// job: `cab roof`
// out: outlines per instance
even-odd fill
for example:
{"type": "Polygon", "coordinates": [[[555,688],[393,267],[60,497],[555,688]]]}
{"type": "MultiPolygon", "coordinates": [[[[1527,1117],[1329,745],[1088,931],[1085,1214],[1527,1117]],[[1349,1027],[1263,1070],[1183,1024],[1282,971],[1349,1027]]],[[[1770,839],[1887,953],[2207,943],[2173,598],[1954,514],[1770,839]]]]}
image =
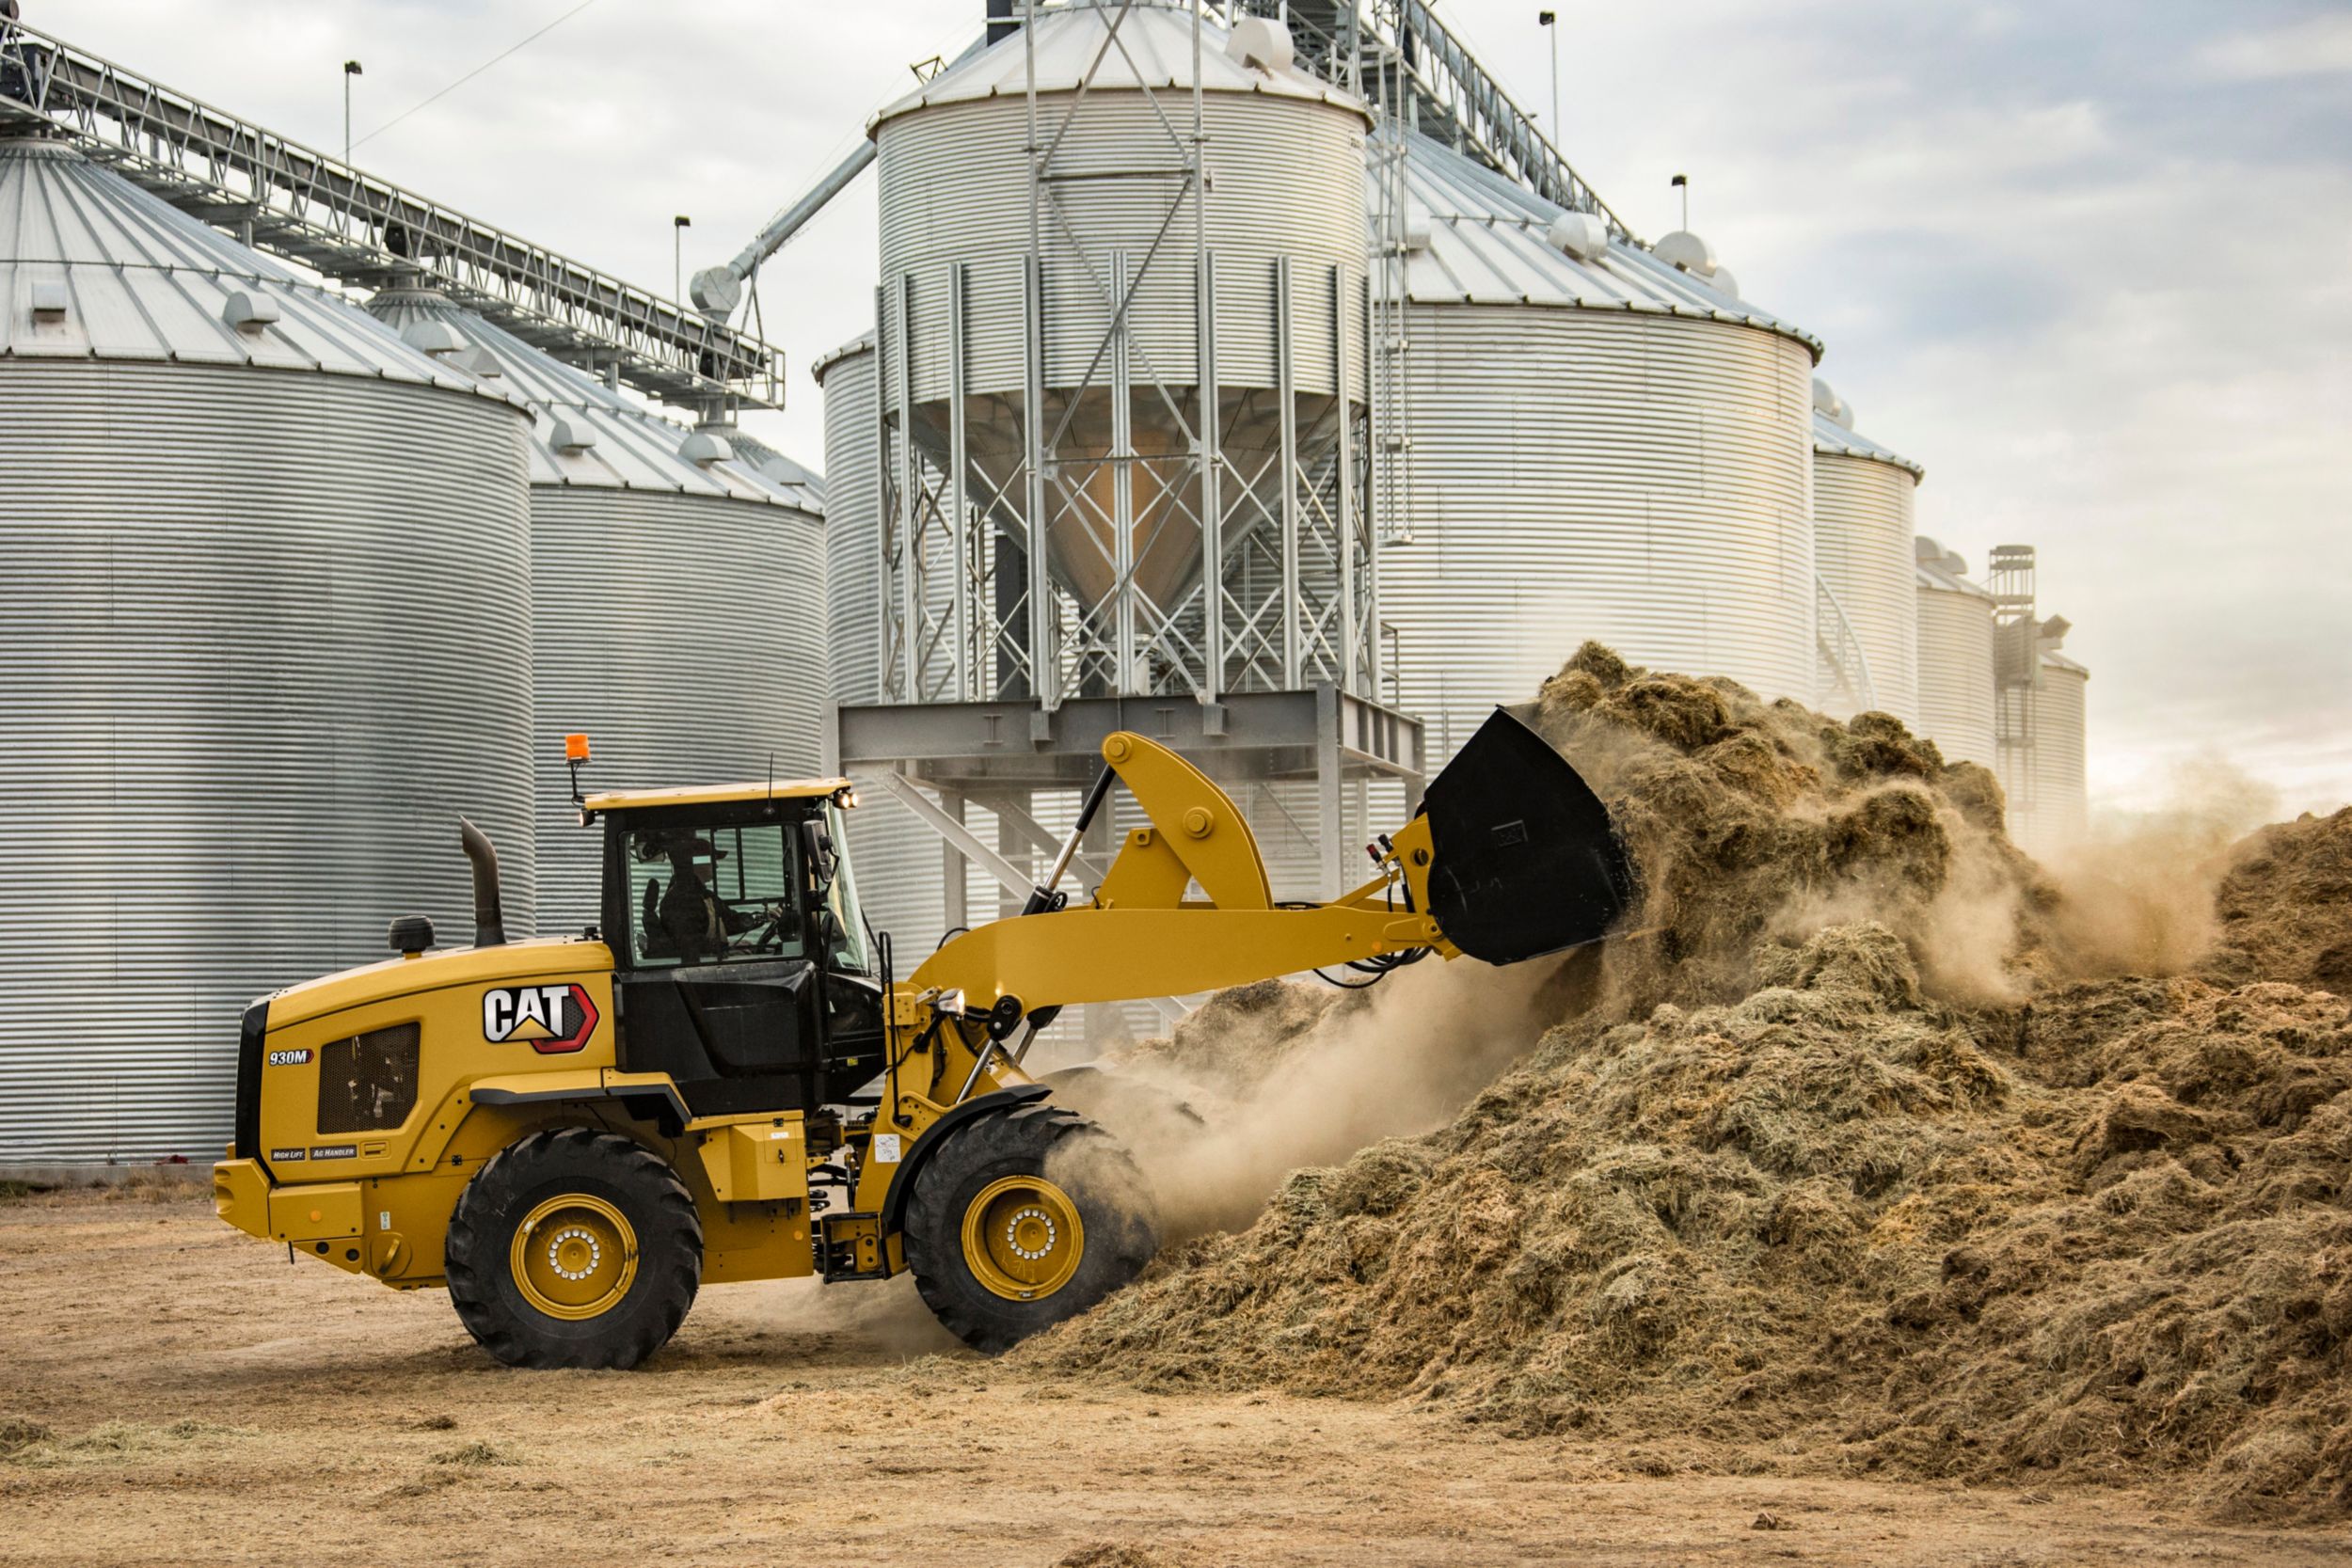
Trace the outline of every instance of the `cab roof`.
{"type": "Polygon", "coordinates": [[[772,800],[803,800],[822,798],[851,787],[851,781],[841,777],[767,781],[737,784],[593,793],[585,796],[584,808],[590,815],[646,808],[723,804],[772,800]]]}

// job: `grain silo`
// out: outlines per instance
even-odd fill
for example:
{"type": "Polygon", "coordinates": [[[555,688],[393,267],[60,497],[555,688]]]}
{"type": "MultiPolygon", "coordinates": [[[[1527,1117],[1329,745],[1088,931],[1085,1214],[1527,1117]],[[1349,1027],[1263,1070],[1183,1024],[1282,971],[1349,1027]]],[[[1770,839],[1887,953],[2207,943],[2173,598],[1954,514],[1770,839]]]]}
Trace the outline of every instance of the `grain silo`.
{"type": "Polygon", "coordinates": [[[0,1160],[52,1164],[211,1158],[230,1133],[240,1011],[257,995],[323,972],[384,957],[387,921],[424,912],[449,945],[470,939],[469,873],[458,842],[458,814],[479,822],[504,853],[506,916],[518,934],[532,927],[530,555],[523,448],[530,422],[514,400],[413,350],[355,306],[290,274],[56,141],[0,141],[0,784],[8,884],[0,905],[0,1160]]]}
{"type": "Polygon", "coordinates": [[[369,309],[412,344],[529,402],[536,423],[528,448],[534,593],[531,621],[535,677],[532,733],[542,923],[552,932],[599,922],[600,832],[580,828],[564,759],[564,735],[588,733],[596,757],[587,778],[598,789],[810,776],[818,770],[825,684],[822,507],[804,474],[771,453],[764,467],[734,451],[741,436],[719,429],[689,430],[632,404],[588,373],[560,362],[427,287],[398,287],[378,293],[369,309]]]}
{"type": "Polygon", "coordinates": [[[1814,545],[1820,596],[1823,674],[1820,702],[1823,710],[1842,718],[1869,707],[1915,724],[1919,717],[1918,598],[1914,515],[1915,490],[1923,472],[1920,466],[1855,432],[1852,409],[1824,383],[1814,380],[1814,545]]]}
{"type": "Polygon", "coordinates": [[[1923,534],[1915,539],[1915,575],[1917,608],[1918,733],[1936,743],[1947,761],[1970,761],[1991,768],[1997,767],[1994,653],[1994,603],[1990,592],[1967,578],[1964,559],[1923,534]]]}
{"type": "Polygon", "coordinates": [[[2022,789],[2011,788],[2008,824],[2011,838],[2037,856],[2059,855],[2079,843],[2087,832],[2086,705],[2089,670],[2060,650],[2071,625],[2059,616],[2037,624],[2039,681],[2030,697],[2031,742],[2022,789]]]}
{"type": "Polygon", "coordinates": [[[1820,345],[1806,335],[1709,284],[1711,259],[1690,235],[1669,236],[1655,253],[1612,236],[1597,217],[1564,212],[1430,138],[1408,135],[1404,174],[1407,363],[1403,398],[1385,413],[1384,440],[1406,442],[1400,531],[1380,552],[1380,609],[1400,647],[1399,705],[1422,717],[1433,768],[1453,753],[1494,703],[1524,700],[1586,638],[1598,638],[1636,663],[1733,677],[1768,696],[1813,697],[1817,673],[1809,381],[1820,345]]]}
{"type": "MultiPolygon", "coordinates": [[[[1191,753],[1247,802],[1258,768],[1314,766],[1313,740],[1283,750],[1248,734],[1224,696],[1334,688],[1355,699],[1373,686],[1372,545],[1360,457],[1367,437],[1363,150],[1370,114],[1360,101],[1295,68],[1282,28],[1259,19],[1227,31],[1184,7],[1069,4],[946,70],[874,119],[881,224],[877,334],[824,365],[835,572],[833,606],[841,697],[949,712],[976,701],[1024,705],[1004,718],[1020,752],[923,764],[923,786],[1018,861],[1101,766],[1090,743],[1056,728],[1065,700],[1153,698],[1209,742],[1191,753]],[[869,502],[844,496],[848,469],[873,475],[869,502]]],[[[869,808],[858,825],[866,904],[914,956],[957,917],[938,838],[927,829],[897,847],[890,814],[869,808]]]]}
{"type": "MultiPolygon", "coordinates": [[[[1248,563],[1251,532],[1315,525],[1283,502],[1284,466],[1310,467],[1338,449],[1362,403],[1363,143],[1370,114],[1359,102],[1293,67],[1285,45],[1268,56],[1170,5],[1075,4],[1053,10],[882,111],[875,121],[881,227],[879,392],[895,450],[882,459],[901,515],[993,510],[1036,526],[1043,543],[1028,634],[1045,648],[1039,694],[1244,689],[1352,678],[1348,649],[1257,648],[1248,620],[1282,589],[1258,583],[1259,600],[1206,618],[1202,586],[1212,524],[1229,595],[1248,563]],[[1213,197],[1184,180],[1196,86],[1213,197]],[[1053,136],[1047,167],[1032,180],[1032,98],[1053,136]],[[1210,473],[1201,470],[1203,388],[1218,398],[1210,473]],[[1047,449],[1042,473],[1025,475],[1025,439],[1047,449]],[[1032,373],[1045,418],[1023,420],[1032,373]]],[[[913,669],[884,669],[884,687],[912,700],[969,695],[997,678],[1008,649],[987,606],[950,595],[935,651],[916,638],[913,669]]]]}

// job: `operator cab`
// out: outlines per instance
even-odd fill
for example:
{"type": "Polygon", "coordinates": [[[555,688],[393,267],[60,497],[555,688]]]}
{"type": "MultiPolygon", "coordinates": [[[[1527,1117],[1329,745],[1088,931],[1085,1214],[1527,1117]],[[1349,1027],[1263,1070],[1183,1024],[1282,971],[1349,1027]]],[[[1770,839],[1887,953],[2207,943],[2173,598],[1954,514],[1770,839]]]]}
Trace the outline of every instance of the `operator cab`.
{"type": "Polygon", "coordinates": [[[697,788],[606,793],[579,797],[583,823],[604,825],[602,927],[614,957],[621,1071],[669,1073],[696,1117],[846,1103],[882,1069],[880,989],[844,851],[843,813],[856,799],[848,780],[834,778],[697,788]]]}

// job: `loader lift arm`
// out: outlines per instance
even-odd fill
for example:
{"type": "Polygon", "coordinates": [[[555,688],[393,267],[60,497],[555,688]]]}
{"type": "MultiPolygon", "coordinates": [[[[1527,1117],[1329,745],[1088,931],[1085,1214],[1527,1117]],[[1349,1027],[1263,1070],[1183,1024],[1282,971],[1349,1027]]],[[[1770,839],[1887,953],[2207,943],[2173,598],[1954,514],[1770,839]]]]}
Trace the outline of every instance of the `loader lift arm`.
{"type": "Polygon", "coordinates": [[[1027,914],[985,925],[948,941],[894,991],[884,1117],[901,1127],[926,1126],[974,1096],[1029,1085],[1011,1039],[1024,1020],[1062,1006],[1202,991],[1327,966],[1431,953],[1508,962],[1600,939],[1629,902],[1630,867],[1598,800],[1565,760],[1509,712],[1499,708],[1428,790],[1426,810],[1373,847],[1377,875],[1334,900],[1313,905],[1277,905],[1250,827],[1215,782],[1170,750],[1126,731],[1104,739],[1105,775],[1088,803],[1098,808],[1113,777],[1127,788],[1150,824],[1130,831],[1091,899],[1063,906],[1051,886],[1040,889],[1027,914]]]}

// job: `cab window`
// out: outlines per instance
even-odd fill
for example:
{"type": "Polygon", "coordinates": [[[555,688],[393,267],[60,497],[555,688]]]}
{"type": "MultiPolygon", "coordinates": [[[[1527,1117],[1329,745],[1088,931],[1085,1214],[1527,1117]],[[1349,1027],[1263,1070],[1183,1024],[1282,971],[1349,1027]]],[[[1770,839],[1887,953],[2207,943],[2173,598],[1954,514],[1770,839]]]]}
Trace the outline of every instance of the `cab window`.
{"type": "Polygon", "coordinates": [[[805,956],[797,839],[792,824],[779,821],[722,827],[634,830],[624,838],[632,951],[639,965],[656,966],[805,956]]]}

